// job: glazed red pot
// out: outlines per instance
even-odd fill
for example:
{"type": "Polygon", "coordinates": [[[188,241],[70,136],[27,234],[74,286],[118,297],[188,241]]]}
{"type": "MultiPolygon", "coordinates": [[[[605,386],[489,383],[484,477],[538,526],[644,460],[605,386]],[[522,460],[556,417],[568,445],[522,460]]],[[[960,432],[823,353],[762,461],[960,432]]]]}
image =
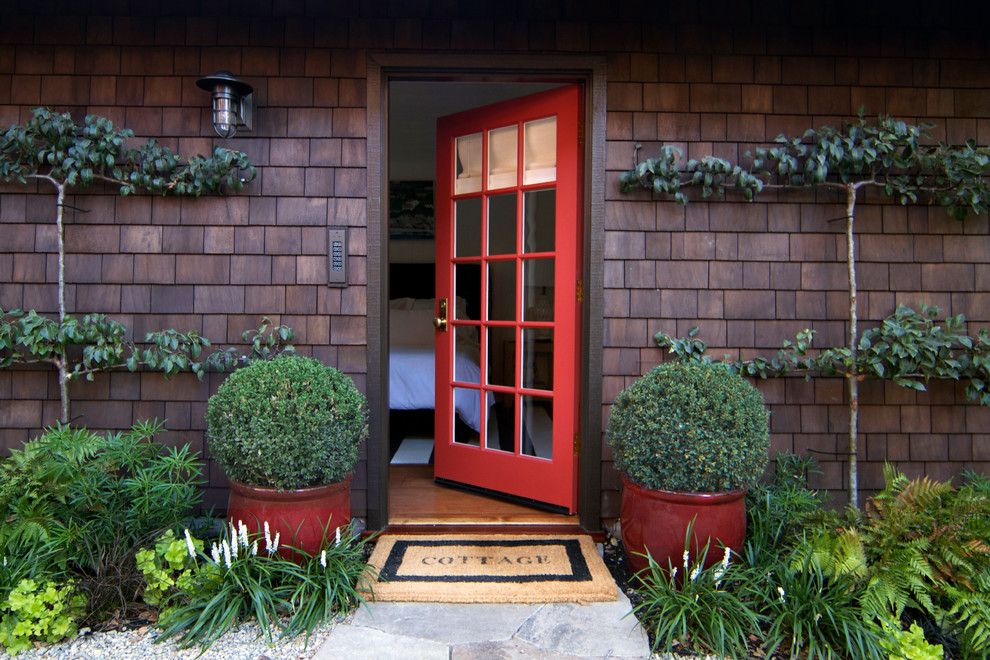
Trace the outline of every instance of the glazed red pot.
{"type": "Polygon", "coordinates": [[[723,554],[720,548],[724,545],[735,551],[741,550],[745,537],[746,527],[745,490],[710,493],[691,493],[649,489],[639,486],[623,476],[623,489],[620,514],[621,520],[621,535],[629,568],[635,572],[647,567],[647,559],[643,556],[647,551],[661,567],[682,565],[687,527],[694,521],[691,550],[692,556],[710,542],[706,567],[721,560],[723,554]]]}
{"type": "Polygon", "coordinates": [[[243,521],[252,532],[261,532],[265,521],[269,523],[272,536],[280,532],[280,544],[287,544],[313,554],[319,551],[326,529],[327,539],[334,540],[336,528],[346,525],[350,520],[351,511],[350,500],[351,477],[349,475],[344,481],[324,486],[286,491],[251,486],[231,479],[227,513],[227,520],[243,521]]]}

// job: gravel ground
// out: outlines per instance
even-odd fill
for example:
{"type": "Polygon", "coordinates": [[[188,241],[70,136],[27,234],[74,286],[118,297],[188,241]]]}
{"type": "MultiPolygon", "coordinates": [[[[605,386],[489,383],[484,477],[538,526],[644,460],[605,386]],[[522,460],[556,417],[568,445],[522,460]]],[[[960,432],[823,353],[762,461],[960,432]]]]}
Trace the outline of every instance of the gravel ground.
{"type": "MultiPolygon", "coordinates": [[[[185,659],[202,658],[208,660],[297,660],[311,658],[323,644],[335,623],[331,622],[318,629],[310,639],[307,646],[304,635],[291,640],[276,641],[274,647],[269,647],[259,633],[258,626],[253,623],[245,624],[229,632],[214,644],[200,657],[198,648],[180,649],[171,641],[155,644],[159,631],[151,626],[133,630],[89,633],[63,643],[42,647],[16,655],[17,660],[36,658],[79,659],[91,659],[102,658],[120,660],[139,659],[143,660],[180,658],[185,659]]],[[[0,659],[7,660],[10,656],[0,651],[0,659]]]]}

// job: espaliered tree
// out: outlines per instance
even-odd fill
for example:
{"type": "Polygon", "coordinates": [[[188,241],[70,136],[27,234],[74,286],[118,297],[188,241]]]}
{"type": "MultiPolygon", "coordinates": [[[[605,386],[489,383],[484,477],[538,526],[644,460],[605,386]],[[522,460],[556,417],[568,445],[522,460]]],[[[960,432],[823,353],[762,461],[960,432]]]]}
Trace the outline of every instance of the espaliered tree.
{"type": "MultiPolygon", "coordinates": [[[[680,150],[664,145],[658,157],[636,163],[633,169],[619,177],[623,191],[644,188],[687,204],[686,188],[699,188],[703,198],[721,197],[732,188],[750,202],[763,190],[814,189],[834,192],[845,205],[846,258],[849,288],[848,342],[845,348],[834,355],[839,361],[835,370],[846,378],[849,402],[849,442],[848,446],[850,505],[858,506],[857,438],[859,381],[864,377],[859,356],[861,345],[858,326],[855,238],[855,207],[862,192],[870,188],[903,204],[925,203],[943,206],[957,221],[986,211],[990,192],[986,178],[990,172],[990,149],[969,142],[954,146],[930,141],[930,125],[912,125],[886,116],[870,123],[861,114],[858,118],[839,129],[828,126],[807,130],[802,137],[777,136],[775,146],[756,149],[748,167],[715,157],[684,161],[680,150]]],[[[917,388],[919,381],[905,378],[900,384],[917,388]]]]}
{"type": "MultiPolygon", "coordinates": [[[[117,355],[102,355],[109,345],[121,346],[122,328],[99,315],[89,315],[78,321],[67,316],[65,306],[65,267],[64,214],[68,192],[100,184],[115,188],[121,196],[140,192],[197,197],[208,193],[239,189],[256,174],[245,153],[217,147],[209,157],[198,155],[185,160],[168,148],[151,139],[135,147],[129,145],[134,133],[128,129],[117,129],[107,118],[88,115],[80,125],[67,113],[58,113],[46,108],[37,108],[27,122],[10,126],[0,137],[0,181],[26,184],[36,182],[50,187],[56,196],[55,221],[57,231],[58,325],[45,324],[45,318],[29,312],[17,325],[37,329],[33,339],[53,347],[41,361],[50,362],[58,368],[63,422],[69,419],[68,383],[74,375],[68,352],[72,344],[88,344],[90,362],[117,355]]],[[[184,352],[195,361],[203,340],[193,333],[156,333],[154,341],[174,355],[170,358],[166,355],[158,366],[165,371],[180,358],[173,357],[184,352]]]]}

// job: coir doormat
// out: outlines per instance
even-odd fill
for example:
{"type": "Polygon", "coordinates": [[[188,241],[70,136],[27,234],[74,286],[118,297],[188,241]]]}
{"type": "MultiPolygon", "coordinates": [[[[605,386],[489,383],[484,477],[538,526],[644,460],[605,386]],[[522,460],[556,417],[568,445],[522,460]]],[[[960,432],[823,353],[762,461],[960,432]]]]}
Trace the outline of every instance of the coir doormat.
{"type": "Polygon", "coordinates": [[[370,592],[364,595],[371,600],[464,603],[525,603],[614,601],[617,597],[617,587],[589,536],[505,536],[467,535],[413,536],[383,535],[379,539],[369,561],[374,573],[370,592]]]}

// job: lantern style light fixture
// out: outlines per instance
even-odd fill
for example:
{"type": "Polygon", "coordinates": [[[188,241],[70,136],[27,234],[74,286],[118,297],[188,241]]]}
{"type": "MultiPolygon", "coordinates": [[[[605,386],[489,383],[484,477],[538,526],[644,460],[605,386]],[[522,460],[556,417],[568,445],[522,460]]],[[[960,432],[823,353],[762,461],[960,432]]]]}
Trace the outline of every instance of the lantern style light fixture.
{"type": "Polygon", "coordinates": [[[239,128],[251,129],[253,104],[252,99],[252,86],[234,76],[230,71],[221,70],[197,80],[197,87],[212,93],[212,120],[215,131],[221,138],[232,138],[239,128]]]}

